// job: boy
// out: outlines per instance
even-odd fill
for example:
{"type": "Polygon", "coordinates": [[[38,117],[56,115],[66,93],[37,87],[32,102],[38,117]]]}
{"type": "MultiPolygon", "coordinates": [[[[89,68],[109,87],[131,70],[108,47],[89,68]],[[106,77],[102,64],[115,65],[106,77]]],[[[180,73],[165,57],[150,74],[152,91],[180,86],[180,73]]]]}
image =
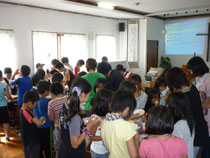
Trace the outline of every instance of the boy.
{"type": "Polygon", "coordinates": [[[37,74],[34,74],[31,79],[31,83],[33,87],[31,90],[37,93],[38,93],[37,88],[38,83],[41,79],[41,76],[37,74]]]}
{"type": "Polygon", "coordinates": [[[42,80],[42,81],[39,82],[37,86],[37,90],[40,98],[36,106],[33,110],[34,113],[37,118],[41,118],[41,116],[44,116],[46,119],[45,123],[43,125],[39,126],[38,127],[39,136],[40,140],[40,156],[43,158],[43,154],[42,156],[43,151],[45,152],[45,156],[46,158],[50,158],[51,157],[50,150],[51,146],[50,145],[50,128],[52,125],[52,124],[48,117],[48,105],[49,101],[46,97],[49,95],[49,91],[50,83],[47,81],[42,80]]]}
{"type": "Polygon", "coordinates": [[[16,95],[17,91],[17,87],[15,86],[13,86],[9,84],[12,78],[12,69],[8,67],[7,66],[4,70],[4,73],[6,77],[4,77],[4,81],[7,83],[9,90],[10,94],[15,95],[16,95]]]}
{"type": "MultiPolygon", "coordinates": [[[[30,73],[30,67],[26,65],[22,65],[21,68],[20,74],[22,77],[15,80],[16,81],[11,81],[12,86],[13,85],[17,85],[18,87],[18,100],[17,104],[20,106],[22,106],[22,99],[25,92],[32,89],[31,80],[31,79],[32,78],[28,77],[30,73]]],[[[17,69],[12,78],[14,79],[14,78],[18,73],[19,75],[19,69],[17,69]]]]}
{"type": "Polygon", "coordinates": [[[50,91],[52,98],[48,105],[48,112],[49,120],[53,122],[54,122],[55,129],[53,131],[54,142],[54,146],[56,153],[56,158],[59,158],[59,149],[61,142],[61,137],[59,127],[59,122],[60,112],[62,105],[67,101],[67,97],[69,96],[64,96],[64,90],[62,84],[58,82],[53,82],[50,87],[50,91]]]}
{"type": "Polygon", "coordinates": [[[9,115],[7,107],[7,101],[5,97],[6,95],[7,99],[13,100],[9,92],[9,91],[8,87],[6,83],[2,82],[3,80],[2,72],[0,69],[0,124],[4,124],[3,125],[5,132],[6,136],[5,134],[5,138],[8,142],[10,140],[9,137],[10,133],[9,120],[9,115]]]}
{"type": "Polygon", "coordinates": [[[63,57],[61,60],[65,67],[71,71],[73,72],[73,68],[69,63],[69,61],[67,57],[63,57]]]}
{"type": "Polygon", "coordinates": [[[33,91],[28,91],[24,94],[23,99],[23,105],[20,111],[20,120],[21,130],[22,144],[23,142],[24,152],[25,158],[39,158],[40,154],[40,151],[39,138],[37,126],[39,126],[43,124],[45,120],[45,117],[41,117],[40,119],[36,118],[33,112],[32,111],[34,107],[35,107],[39,100],[39,97],[37,93],[33,91]]]}

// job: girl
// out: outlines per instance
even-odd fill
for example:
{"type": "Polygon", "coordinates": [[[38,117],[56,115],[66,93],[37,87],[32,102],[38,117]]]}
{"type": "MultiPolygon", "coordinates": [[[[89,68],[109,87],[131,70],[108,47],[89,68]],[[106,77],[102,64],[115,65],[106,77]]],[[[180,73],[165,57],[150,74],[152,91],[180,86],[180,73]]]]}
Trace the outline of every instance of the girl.
{"type": "MultiPolygon", "coordinates": [[[[106,89],[102,89],[98,91],[95,98],[95,104],[93,110],[93,114],[95,115],[91,115],[98,117],[102,122],[105,119],[106,113],[110,112],[109,111],[109,105],[111,100],[112,94],[112,92],[110,90],[106,89]]],[[[107,158],[109,154],[102,141],[100,131],[101,133],[101,129],[100,125],[97,129],[95,136],[92,139],[92,143],[90,147],[91,149],[91,154],[92,158],[99,158],[97,157],[103,158],[107,158]]]]}
{"type": "Polygon", "coordinates": [[[165,79],[159,77],[155,82],[155,88],[159,90],[160,92],[160,100],[159,105],[165,105],[165,96],[167,92],[168,88],[166,88],[166,84],[165,79]]]}
{"type": "Polygon", "coordinates": [[[84,64],[84,60],[80,59],[81,60],[78,60],[76,65],[74,69],[74,73],[76,78],[77,78],[79,73],[80,73],[80,69],[84,64]]]}
{"type": "Polygon", "coordinates": [[[187,97],[183,92],[177,92],[170,94],[167,101],[168,103],[169,110],[170,110],[173,116],[175,125],[174,124],[174,129],[173,134],[174,136],[182,138],[185,142],[188,148],[188,156],[189,158],[193,158],[193,150],[194,132],[194,122],[193,120],[191,111],[189,101],[187,97]]]}
{"type": "Polygon", "coordinates": [[[149,111],[148,115],[148,119],[146,123],[147,129],[146,128],[146,133],[152,135],[147,139],[143,139],[140,145],[139,150],[139,154],[141,158],[187,158],[187,147],[183,139],[172,136],[171,135],[172,131],[173,133],[174,123],[173,118],[168,108],[164,106],[155,106],[149,111]]]}
{"type": "Polygon", "coordinates": [[[149,89],[147,93],[148,95],[147,102],[144,109],[146,113],[150,110],[149,109],[156,105],[159,105],[160,95],[160,93],[158,89],[154,88],[150,89],[149,89]]]}
{"type": "Polygon", "coordinates": [[[84,103],[88,98],[90,94],[91,90],[91,86],[88,81],[82,78],[78,78],[73,82],[71,92],[67,101],[63,106],[61,110],[60,117],[61,137],[62,143],[60,146],[59,152],[61,156],[61,158],[66,158],[73,157],[84,158],[85,156],[85,136],[92,137],[91,129],[95,126],[98,125],[98,119],[96,118],[91,118],[88,123],[86,127],[84,127],[84,124],[79,114],[80,114],[80,103],[84,103]]]}

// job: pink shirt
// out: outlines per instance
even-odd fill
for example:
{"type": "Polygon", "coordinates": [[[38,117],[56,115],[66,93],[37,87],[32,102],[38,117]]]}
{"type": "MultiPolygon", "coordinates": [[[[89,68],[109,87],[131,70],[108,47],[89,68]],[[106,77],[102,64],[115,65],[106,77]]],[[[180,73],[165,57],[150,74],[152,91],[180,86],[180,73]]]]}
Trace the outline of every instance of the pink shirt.
{"type": "Polygon", "coordinates": [[[183,139],[181,138],[175,137],[173,136],[166,140],[162,140],[157,138],[153,138],[145,139],[141,142],[139,149],[139,154],[141,157],[142,158],[181,158],[186,155],[187,155],[188,151],[187,147],[183,139]]]}

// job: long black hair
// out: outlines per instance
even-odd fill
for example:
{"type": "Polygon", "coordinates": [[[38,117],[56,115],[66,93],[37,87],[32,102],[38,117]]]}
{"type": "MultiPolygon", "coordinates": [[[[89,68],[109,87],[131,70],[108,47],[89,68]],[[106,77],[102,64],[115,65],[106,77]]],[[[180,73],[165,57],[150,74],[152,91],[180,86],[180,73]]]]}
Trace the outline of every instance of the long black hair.
{"type": "Polygon", "coordinates": [[[80,112],[80,100],[79,96],[80,96],[82,92],[83,93],[87,94],[92,91],[90,90],[92,89],[90,84],[86,79],[80,78],[78,78],[74,80],[71,87],[70,94],[68,98],[66,103],[69,108],[63,112],[68,116],[65,121],[71,121],[71,117],[72,118],[77,114],[80,112]]]}
{"type": "Polygon", "coordinates": [[[175,123],[180,120],[185,119],[187,120],[187,123],[190,129],[191,134],[192,136],[194,125],[194,123],[190,106],[190,103],[186,95],[182,92],[176,92],[169,95],[167,103],[168,103],[168,106],[172,114],[174,119],[174,123],[175,123]]]}

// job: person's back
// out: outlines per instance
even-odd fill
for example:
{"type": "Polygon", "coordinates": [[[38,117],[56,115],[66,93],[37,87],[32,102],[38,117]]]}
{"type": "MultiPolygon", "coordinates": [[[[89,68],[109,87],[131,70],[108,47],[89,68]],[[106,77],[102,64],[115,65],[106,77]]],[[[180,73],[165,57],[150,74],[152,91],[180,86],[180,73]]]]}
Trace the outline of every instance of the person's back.
{"type": "Polygon", "coordinates": [[[121,82],[124,81],[124,78],[122,74],[116,70],[112,70],[111,74],[110,75],[107,79],[107,83],[108,83],[106,88],[113,90],[111,91],[116,91],[118,89],[121,82]]]}
{"type": "Polygon", "coordinates": [[[5,97],[5,92],[7,85],[6,83],[2,82],[0,82],[0,107],[8,106],[7,105],[7,101],[5,97]]]}

